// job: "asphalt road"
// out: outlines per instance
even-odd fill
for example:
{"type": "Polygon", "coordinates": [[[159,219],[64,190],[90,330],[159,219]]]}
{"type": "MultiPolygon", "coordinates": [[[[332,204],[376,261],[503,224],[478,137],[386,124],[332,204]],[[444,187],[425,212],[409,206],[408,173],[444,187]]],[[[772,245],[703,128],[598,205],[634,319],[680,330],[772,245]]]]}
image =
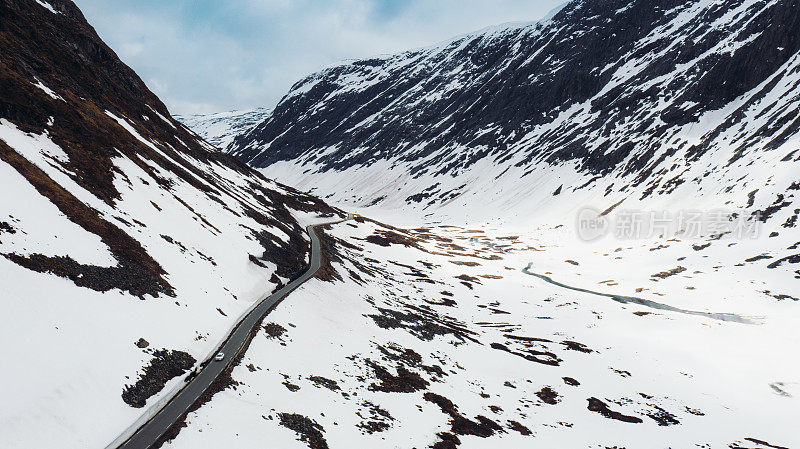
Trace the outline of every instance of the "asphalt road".
{"type": "MultiPolygon", "coordinates": [[[[319,238],[315,231],[315,227],[338,223],[346,220],[339,220],[306,227],[311,240],[311,265],[303,275],[292,281],[276,292],[262,299],[260,303],[236,326],[220,349],[225,355],[222,361],[211,360],[200,370],[196,376],[192,379],[152,418],[143,425],[129,438],[118,447],[122,449],[146,449],[151,447],[200,397],[235,358],[242,349],[251,331],[265,314],[279,301],[315,274],[321,265],[321,252],[319,238]]],[[[353,214],[348,214],[347,219],[351,219],[353,214]]]]}

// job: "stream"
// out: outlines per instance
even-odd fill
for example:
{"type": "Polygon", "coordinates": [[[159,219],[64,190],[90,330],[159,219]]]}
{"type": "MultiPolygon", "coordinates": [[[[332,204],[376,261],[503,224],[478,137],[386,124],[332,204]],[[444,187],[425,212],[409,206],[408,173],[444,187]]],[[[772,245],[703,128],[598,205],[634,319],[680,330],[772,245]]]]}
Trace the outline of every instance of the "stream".
{"type": "Polygon", "coordinates": [[[568,285],[554,280],[548,276],[530,271],[534,263],[529,263],[527,267],[523,268],[522,272],[529,275],[534,276],[544,281],[562,288],[609,298],[615,301],[625,304],[635,304],[655,309],[691,315],[701,316],[721,321],[736,322],[746,324],[761,324],[755,320],[730,313],[717,313],[696,311],[684,309],[642,298],[604,293],[568,285]]]}

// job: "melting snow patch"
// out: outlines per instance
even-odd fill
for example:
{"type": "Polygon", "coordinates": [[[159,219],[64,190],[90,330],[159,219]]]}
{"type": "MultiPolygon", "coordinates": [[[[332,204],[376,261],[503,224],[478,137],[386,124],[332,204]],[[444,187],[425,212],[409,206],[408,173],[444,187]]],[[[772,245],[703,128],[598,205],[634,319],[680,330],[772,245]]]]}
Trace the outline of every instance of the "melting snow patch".
{"type": "Polygon", "coordinates": [[[65,101],[61,96],[57,95],[54,91],[43,84],[40,80],[36,79],[36,82],[31,84],[33,84],[37,87],[44,91],[47,95],[54,99],[58,99],[64,101],[65,101]]]}
{"type": "Polygon", "coordinates": [[[62,14],[61,12],[54,9],[53,6],[48,3],[45,2],[40,0],[36,0],[38,4],[55,14],[62,14]]]}

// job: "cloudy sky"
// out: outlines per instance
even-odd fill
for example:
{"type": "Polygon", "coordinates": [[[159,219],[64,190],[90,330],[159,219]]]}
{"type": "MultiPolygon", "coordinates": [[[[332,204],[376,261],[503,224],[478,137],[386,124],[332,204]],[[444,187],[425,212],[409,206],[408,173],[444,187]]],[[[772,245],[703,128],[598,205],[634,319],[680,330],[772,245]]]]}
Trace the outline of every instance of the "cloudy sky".
{"type": "Polygon", "coordinates": [[[274,106],[293,83],[305,75],[341,60],[395,52],[436,43],[453,36],[505,22],[538,20],[563,0],[168,0],[75,0],[99,34],[145,81],[175,114],[207,113],[227,110],[274,106]]]}

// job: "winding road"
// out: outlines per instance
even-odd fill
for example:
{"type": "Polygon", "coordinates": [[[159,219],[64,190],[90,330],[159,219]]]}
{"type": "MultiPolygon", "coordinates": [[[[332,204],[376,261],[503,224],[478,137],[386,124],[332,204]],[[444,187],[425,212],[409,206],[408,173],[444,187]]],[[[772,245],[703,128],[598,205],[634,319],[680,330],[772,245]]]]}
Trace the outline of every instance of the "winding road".
{"type": "Polygon", "coordinates": [[[208,360],[200,365],[200,370],[170,399],[160,409],[151,411],[152,417],[137,428],[132,427],[106,448],[133,449],[149,449],[191,407],[240,353],[248,341],[248,337],[260,321],[271,309],[274,305],[315,274],[321,266],[321,247],[319,238],[315,231],[316,227],[339,223],[352,219],[353,215],[348,213],[345,219],[306,226],[311,240],[311,263],[308,269],[299,277],[293,280],[279,290],[261,299],[259,303],[246,314],[232,330],[214,354],[224,353],[223,361],[208,360]],[[116,443],[121,440],[121,444],[116,443]]]}

